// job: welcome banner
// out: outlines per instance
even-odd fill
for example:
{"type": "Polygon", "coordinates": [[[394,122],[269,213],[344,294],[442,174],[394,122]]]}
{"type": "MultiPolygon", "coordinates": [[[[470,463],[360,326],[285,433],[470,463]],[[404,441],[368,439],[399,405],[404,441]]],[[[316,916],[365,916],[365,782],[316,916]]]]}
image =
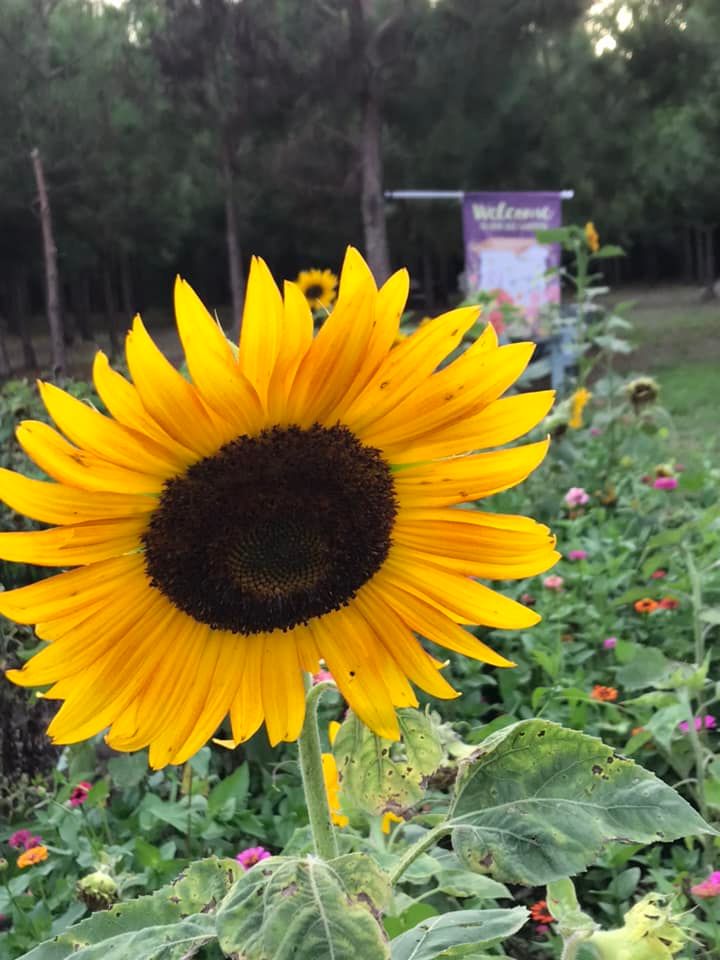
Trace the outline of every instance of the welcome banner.
{"type": "Polygon", "coordinates": [[[531,326],[535,326],[542,307],[547,303],[560,303],[560,281],[558,276],[545,277],[546,270],[560,264],[560,248],[558,244],[539,244],[534,237],[537,231],[561,226],[561,194],[557,192],[517,192],[511,193],[464,193],[463,210],[466,284],[468,293],[483,291],[500,291],[521,308],[531,326]]]}

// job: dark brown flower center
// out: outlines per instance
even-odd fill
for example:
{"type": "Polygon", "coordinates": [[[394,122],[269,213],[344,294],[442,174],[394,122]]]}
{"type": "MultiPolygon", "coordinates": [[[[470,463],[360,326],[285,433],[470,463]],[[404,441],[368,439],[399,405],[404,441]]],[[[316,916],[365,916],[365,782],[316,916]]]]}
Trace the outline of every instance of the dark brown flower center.
{"type": "Polygon", "coordinates": [[[314,426],[306,430],[295,427],[268,429],[256,437],[241,436],[166,483],[144,539],[147,573],[153,583],[173,604],[197,620],[216,628],[244,634],[290,628],[348,604],[358,589],[374,575],[387,557],[396,510],[392,472],[377,450],[363,445],[347,428],[314,426]]]}
{"type": "Polygon", "coordinates": [[[306,289],[305,294],[306,298],[310,301],[318,299],[323,299],[326,291],[322,284],[317,283],[311,285],[306,289]]]}

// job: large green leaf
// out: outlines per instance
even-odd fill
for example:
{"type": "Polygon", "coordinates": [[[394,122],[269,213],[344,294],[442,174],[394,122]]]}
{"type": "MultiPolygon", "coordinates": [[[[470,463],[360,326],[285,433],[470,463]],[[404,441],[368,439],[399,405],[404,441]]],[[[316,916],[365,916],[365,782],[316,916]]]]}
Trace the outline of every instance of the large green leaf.
{"type": "Polygon", "coordinates": [[[96,912],[92,916],[37,947],[24,956],[26,960],[113,960],[174,960],[193,955],[191,949],[215,938],[215,919],[212,913],[214,906],[223,898],[242,869],[233,861],[211,858],[191,864],[178,880],[148,896],[118,904],[109,910],[96,912]]]}
{"type": "Polygon", "coordinates": [[[333,746],[341,782],[342,807],[350,814],[357,811],[376,816],[389,808],[404,809],[418,802],[422,797],[421,780],[436,770],[443,758],[443,750],[431,720],[418,710],[403,709],[397,712],[403,742],[396,744],[375,735],[351,713],[340,727],[333,746]]]}
{"type": "Polygon", "coordinates": [[[326,863],[313,856],[301,859],[275,858],[261,862],[241,877],[218,911],[217,924],[220,946],[227,953],[237,953],[245,960],[360,960],[389,960],[389,949],[378,918],[390,895],[388,880],[371,859],[363,854],[350,854],[326,863]]]}
{"type": "Polygon", "coordinates": [[[454,848],[465,865],[482,873],[491,873],[504,882],[539,884],[584,871],[608,841],[648,843],[702,833],[716,833],[682,797],[651,773],[620,756],[597,739],[544,720],[528,720],[499,731],[484,740],[477,756],[461,765],[449,816],[454,848]]]}
{"type": "Polygon", "coordinates": [[[391,954],[392,960],[435,960],[446,955],[446,951],[463,946],[482,946],[507,938],[519,930],[527,920],[528,912],[523,906],[510,909],[466,910],[453,912],[425,920],[412,929],[393,940],[391,954]]]}

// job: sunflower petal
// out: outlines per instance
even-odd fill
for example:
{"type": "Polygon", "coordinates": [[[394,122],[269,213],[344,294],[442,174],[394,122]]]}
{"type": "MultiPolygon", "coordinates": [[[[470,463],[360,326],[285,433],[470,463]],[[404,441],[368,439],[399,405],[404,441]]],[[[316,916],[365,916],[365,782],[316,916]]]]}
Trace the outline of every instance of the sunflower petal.
{"type": "Polygon", "coordinates": [[[140,538],[147,525],[147,517],[142,515],[137,518],[130,518],[67,526],[40,531],[0,533],[0,558],[7,561],[38,564],[42,566],[60,567],[87,564],[139,550],[140,538]]]}
{"type": "Polygon", "coordinates": [[[267,265],[261,258],[252,257],[245,299],[239,348],[239,366],[241,371],[254,388],[263,406],[267,405],[268,389],[279,350],[283,320],[283,305],[281,296],[267,265]]]}

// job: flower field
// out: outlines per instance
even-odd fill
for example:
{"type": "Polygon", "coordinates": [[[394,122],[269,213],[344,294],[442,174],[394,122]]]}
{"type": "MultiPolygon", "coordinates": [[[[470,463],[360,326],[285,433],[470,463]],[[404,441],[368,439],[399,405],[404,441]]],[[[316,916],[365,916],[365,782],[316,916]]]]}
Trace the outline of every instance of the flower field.
{"type": "MultiPolygon", "coordinates": [[[[349,252],[337,292],[331,271],[310,270],[281,298],[261,261],[254,262],[240,348],[230,346],[186,283],[176,288],[176,312],[188,370],[167,365],[138,320],[128,338],[129,381],[96,360],[94,382],[40,388],[19,380],[4,385],[0,399],[3,586],[3,662],[9,674],[0,703],[13,720],[1,750],[13,775],[0,784],[0,957],[45,960],[78,957],[413,960],[491,959],[640,960],[720,956],[720,762],[717,751],[720,708],[714,649],[720,618],[718,465],[699,448],[688,459],[658,383],[643,371],[617,372],[632,335],[631,316],[603,307],[590,270],[604,249],[592,224],[563,230],[585,315],[567,388],[551,410],[546,385],[521,377],[532,351],[520,342],[504,344],[470,305],[428,322],[403,310],[408,284],[398,273],[378,293],[358,254],[349,252]],[[264,325],[269,311],[278,321],[275,343],[264,325]],[[49,414],[70,442],[49,431],[49,414]]],[[[516,319],[505,311],[500,326],[511,333],[516,319]]]]}

